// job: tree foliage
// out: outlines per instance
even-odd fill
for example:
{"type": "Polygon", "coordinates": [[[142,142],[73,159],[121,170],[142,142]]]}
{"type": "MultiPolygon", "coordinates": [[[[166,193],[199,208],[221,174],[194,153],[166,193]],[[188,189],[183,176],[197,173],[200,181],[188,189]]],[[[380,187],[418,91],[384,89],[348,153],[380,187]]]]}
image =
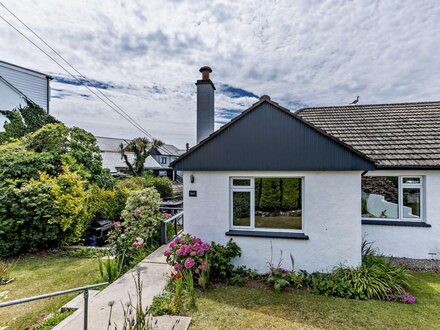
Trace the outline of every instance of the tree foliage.
{"type": "Polygon", "coordinates": [[[120,146],[120,150],[121,156],[124,160],[128,167],[130,172],[134,176],[140,176],[144,174],[145,170],[145,162],[148,157],[153,149],[162,146],[163,142],[155,139],[151,142],[148,138],[140,137],[132,140],[125,146],[122,143],[120,146]],[[129,161],[127,153],[130,152],[134,154],[134,158],[133,163],[129,161]]]}
{"type": "Polygon", "coordinates": [[[10,111],[0,111],[8,120],[4,125],[5,132],[0,132],[0,142],[6,142],[12,139],[21,137],[27,134],[34,132],[47,124],[59,122],[54,117],[50,115],[43,109],[34,103],[27,100],[25,107],[19,107],[10,111]]]}
{"type": "Polygon", "coordinates": [[[78,171],[83,178],[102,187],[110,187],[114,185],[114,180],[107,169],[102,169],[102,157],[98,146],[95,137],[91,134],[80,128],[70,128],[61,123],[49,124],[36,131],[25,136],[14,142],[5,144],[0,146],[0,180],[9,179],[16,179],[27,180],[32,178],[37,179],[40,171],[53,175],[61,172],[63,163],[68,164],[73,171],[78,171]]]}
{"type": "Polygon", "coordinates": [[[21,180],[5,180],[0,185],[0,202],[2,206],[0,210],[0,258],[22,252],[33,251],[38,249],[52,247],[77,241],[82,237],[90,222],[91,216],[86,211],[85,202],[89,193],[86,187],[86,182],[77,172],[71,171],[67,165],[63,165],[61,173],[57,176],[52,176],[41,172],[38,179],[31,179],[25,182],[21,180]]]}

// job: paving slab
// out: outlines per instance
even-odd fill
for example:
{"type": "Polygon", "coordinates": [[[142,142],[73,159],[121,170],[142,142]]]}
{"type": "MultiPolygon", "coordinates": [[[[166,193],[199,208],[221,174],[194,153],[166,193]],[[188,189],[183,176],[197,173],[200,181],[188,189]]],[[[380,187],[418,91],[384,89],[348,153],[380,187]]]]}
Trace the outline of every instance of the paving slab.
{"type": "Polygon", "coordinates": [[[174,316],[164,315],[166,316],[161,316],[153,317],[152,320],[152,329],[157,330],[187,330],[189,327],[191,321],[191,317],[174,316]]]}
{"type": "MultiPolygon", "coordinates": [[[[109,302],[114,302],[111,319],[112,329],[117,328],[122,329],[124,314],[123,307],[131,300],[134,305],[136,302],[136,292],[134,279],[138,268],[140,271],[143,291],[142,294],[142,303],[145,307],[151,305],[153,297],[161,293],[167,284],[167,277],[165,274],[170,272],[170,268],[163,254],[167,246],[163,246],[157,250],[141,262],[133,269],[125,274],[89,300],[88,325],[88,329],[93,330],[106,330],[108,325],[110,312],[109,302]]],[[[77,311],[67,318],[54,328],[56,330],[78,330],[83,329],[83,320],[84,314],[82,304],[77,311]]],[[[155,329],[187,329],[191,318],[171,317],[165,317],[158,319],[155,329]]]]}

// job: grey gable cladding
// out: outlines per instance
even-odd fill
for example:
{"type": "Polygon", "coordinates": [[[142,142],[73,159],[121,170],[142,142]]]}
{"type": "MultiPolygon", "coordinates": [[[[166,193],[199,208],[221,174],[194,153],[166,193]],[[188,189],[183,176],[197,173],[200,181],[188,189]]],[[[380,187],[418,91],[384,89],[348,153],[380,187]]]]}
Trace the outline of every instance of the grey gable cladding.
{"type": "Polygon", "coordinates": [[[274,102],[266,100],[262,100],[257,103],[187,152],[171,164],[175,170],[236,170],[287,171],[356,170],[369,170],[374,169],[374,163],[366,157],[316,128],[274,102]]]}

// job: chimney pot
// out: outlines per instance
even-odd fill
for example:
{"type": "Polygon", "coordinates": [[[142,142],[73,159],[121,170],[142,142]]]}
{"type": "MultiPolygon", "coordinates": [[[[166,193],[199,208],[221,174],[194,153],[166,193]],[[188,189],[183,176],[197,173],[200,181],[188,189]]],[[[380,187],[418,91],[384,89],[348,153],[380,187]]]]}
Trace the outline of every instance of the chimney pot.
{"type": "Polygon", "coordinates": [[[262,95],[260,98],[260,100],[271,100],[270,96],[268,95],[262,95]]]}
{"type": "Polygon", "coordinates": [[[207,81],[210,79],[209,76],[209,75],[212,71],[212,69],[208,66],[204,66],[199,69],[199,70],[202,74],[202,80],[207,81]]]}

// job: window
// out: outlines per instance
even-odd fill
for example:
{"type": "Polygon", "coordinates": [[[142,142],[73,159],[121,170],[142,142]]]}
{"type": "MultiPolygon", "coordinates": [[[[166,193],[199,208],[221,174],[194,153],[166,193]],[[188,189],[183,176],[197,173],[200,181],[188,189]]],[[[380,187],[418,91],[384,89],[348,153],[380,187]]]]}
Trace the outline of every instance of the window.
{"type": "Polygon", "coordinates": [[[167,157],[161,157],[161,164],[167,164],[167,157]]]}
{"type": "Polygon", "coordinates": [[[369,218],[397,220],[419,220],[423,219],[422,209],[423,211],[423,177],[419,176],[364,176],[362,179],[362,218],[369,218]]]}
{"type": "Polygon", "coordinates": [[[231,223],[232,227],[240,229],[265,230],[302,230],[302,178],[283,178],[261,177],[253,178],[231,178],[231,223]]]}

